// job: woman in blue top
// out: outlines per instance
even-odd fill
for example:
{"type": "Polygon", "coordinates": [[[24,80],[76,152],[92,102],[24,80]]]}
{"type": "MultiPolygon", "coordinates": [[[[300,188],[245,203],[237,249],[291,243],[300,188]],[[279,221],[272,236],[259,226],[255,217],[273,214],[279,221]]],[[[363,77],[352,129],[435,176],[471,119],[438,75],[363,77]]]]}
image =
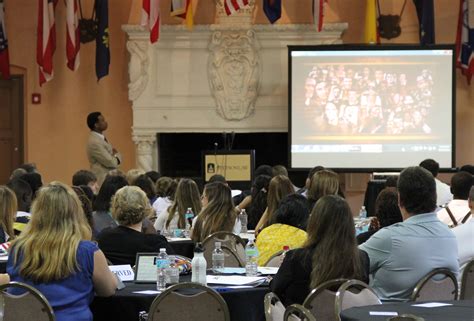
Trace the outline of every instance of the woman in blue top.
{"type": "Polygon", "coordinates": [[[47,298],[55,313],[56,321],[92,321],[92,314],[89,307],[95,293],[100,296],[109,296],[114,294],[116,286],[116,278],[109,269],[104,255],[95,244],[89,241],[91,237],[91,231],[87,223],[79,200],[71,188],[59,182],[54,182],[40,190],[32,206],[30,222],[20,236],[14,242],[7,262],[7,271],[13,281],[23,282],[35,287],[47,298]]]}

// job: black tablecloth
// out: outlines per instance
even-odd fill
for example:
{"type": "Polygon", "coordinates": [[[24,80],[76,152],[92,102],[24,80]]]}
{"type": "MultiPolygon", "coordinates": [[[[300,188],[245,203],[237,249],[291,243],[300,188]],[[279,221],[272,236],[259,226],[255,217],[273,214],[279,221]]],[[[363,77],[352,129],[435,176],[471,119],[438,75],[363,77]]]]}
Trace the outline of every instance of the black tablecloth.
{"type": "Polygon", "coordinates": [[[375,216],[375,203],[376,199],[380,192],[384,189],[386,181],[387,180],[370,180],[367,185],[367,188],[365,194],[364,201],[364,205],[366,208],[368,217],[369,216],[375,216]]]}
{"type": "Polygon", "coordinates": [[[174,249],[175,253],[175,254],[187,257],[191,259],[193,258],[194,254],[194,242],[190,240],[184,240],[180,241],[169,241],[170,246],[174,249]]]}
{"type": "MultiPolygon", "coordinates": [[[[91,308],[94,317],[94,321],[133,321],[138,320],[138,315],[140,311],[148,311],[156,295],[147,295],[132,293],[136,291],[151,290],[156,290],[156,284],[142,284],[126,283],[126,287],[118,292],[114,296],[107,298],[96,297],[92,303],[91,308]]],[[[270,291],[267,286],[263,287],[240,289],[225,289],[225,292],[219,292],[227,303],[232,321],[264,321],[264,295],[270,291]]],[[[180,276],[180,282],[185,282],[190,281],[190,276],[180,276]]]]}
{"type": "Polygon", "coordinates": [[[465,300],[463,301],[442,301],[442,302],[454,304],[449,306],[431,308],[421,307],[413,307],[412,304],[419,304],[419,302],[395,303],[362,307],[352,308],[346,310],[341,313],[341,321],[387,321],[391,316],[370,316],[368,311],[377,311],[398,312],[398,315],[405,314],[410,314],[424,318],[425,321],[474,321],[474,300],[465,300]]]}

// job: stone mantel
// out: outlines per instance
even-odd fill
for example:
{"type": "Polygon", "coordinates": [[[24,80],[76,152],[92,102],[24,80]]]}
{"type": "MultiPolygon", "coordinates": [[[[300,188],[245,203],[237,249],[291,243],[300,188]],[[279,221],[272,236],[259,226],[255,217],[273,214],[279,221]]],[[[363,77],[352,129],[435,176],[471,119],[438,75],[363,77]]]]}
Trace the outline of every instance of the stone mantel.
{"type": "Polygon", "coordinates": [[[149,139],[157,133],[176,132],[221,132],[225,131],[246,132],[286,132],[288,121],[288,56],[287,45],[304,45],[337,44],[342,42],[341,36],[348,27],[347,23],[327,23],[321,32],[316,32],[314,25],[244,25],[240,26],[223,24],[195,25],[192,32],[182,25],[161,25],[159,42],[152,45],[149,41],[149,34],[143,27],[136,25],[125,25],[121,27],[128,35],[127,48],[130,54],[129,67],[129,98],[132,102],[133,114],[133,137],[137,147],[137,165],[143,169],[158,168],[156,139],[149,139]]]}

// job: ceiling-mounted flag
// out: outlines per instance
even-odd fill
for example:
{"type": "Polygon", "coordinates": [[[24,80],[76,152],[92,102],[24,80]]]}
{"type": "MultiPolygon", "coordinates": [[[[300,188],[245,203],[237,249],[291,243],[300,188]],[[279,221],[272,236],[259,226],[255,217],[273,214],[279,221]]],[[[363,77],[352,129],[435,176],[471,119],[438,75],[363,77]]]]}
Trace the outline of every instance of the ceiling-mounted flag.
{"type": "Polygon", "coordinates": [[[322,30],[324,14],[324,9],[326,0],[313,0],[312,7],[313,16],[313,20],[318,32],[322,30]]]}
{"type": "Polygon", "coordinates": [[[44,83],[53,79],[53,58],[56,47],[55,17],[55,8],[58,0],[38,0],[38,13],[37,36],[37,63],[39,67],[39,78],[40,86],[44,84],[44,83]]]}
{"type": "Polygon", "coordinates": [[[369,44],[375,44],[380,43],[380,39],[378,35],[377,23],[376,0],[367,0],[366,3],[365,29],[364,32],[364,43],[369,44]]]}
{"type": "Polygon", "coordinates": [[[95,0],[95,6],[96,14],[98,22],[98,33],[96,39],[96,73],[98,81],[109,73],[110,57],[109,41],[108,16],[108,0],[95,0]]]}
{"type": "Polygon", "coordinates": [[[249,4],[249,0],[224,0],[224,8],[227,15],[229,16],[234,14],[249,4]]]}
{"type": "Polygon", "coordinates": [[[421,45],[431,44],[435,44],[435,34],[434,11],[434,0],[413,0],[415,5],[418,19],[419,23],[419,35],[421,45]]]}
{"type": "Polygon", "coordinates": [[[192,0],[171,0],[171,10],[170,12],[172,16],[176,16],[185,19],[188,29],[191,30],[193,29],[193,13],[192,0]]]}
{"type": "Polygon", "coordinates": [[[9,79],[10,75],[9,60],[8,43],[5,24],[4,13],[4,5],[3,0],[0,0],[0,73],[4,79],[9,79]]]}
{"type": "Polygon", "coordinates": [[[269,20],[272,24],[274,23],[281,18],[281,13],[282,9],[281,0],[263,0],[263,9],[265,14],[269,20]]]}
{"type": "Polygon", "coordinates": [[[77,70],[80,64],[80,58],[79,54],[80,46],[80,36],[78,18],[78,7],[77,0],[66,0],[66,24],[67,28],[66,40],[66,44],[67,66],[73,71],[77,70]]]}
{"type": "Polygon", "coordinates": [[[465,75],[469,84],[473,74],[474,74],[474,0],[460,0],[460,9],[456,42],[457,67],[461,69],[462,74],[465,75]]]}
{"type": "Polygon", "coordinates": [[[159,38],[160,21],[160,17],[159,0],[143,0],[142,7],[142,14],[141,25],[148,28],[150,32],[150,42],[155,43],[159,38]]]}

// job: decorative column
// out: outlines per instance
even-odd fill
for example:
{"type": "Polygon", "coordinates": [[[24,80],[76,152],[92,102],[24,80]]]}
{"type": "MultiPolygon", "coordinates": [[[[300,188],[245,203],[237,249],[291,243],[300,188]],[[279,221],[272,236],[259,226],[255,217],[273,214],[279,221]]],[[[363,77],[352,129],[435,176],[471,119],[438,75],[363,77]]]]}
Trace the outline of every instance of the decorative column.
{"type": "Polygon", "coordinates": [[[158,166],[154,166],[156,162],[154,162],[157,154],[156,138],[156,134],[133,134],[132,139],[136,145],[136,165],[138,169],[142,169],[146,172],[152,170],[156,170],[158,166]]]}

